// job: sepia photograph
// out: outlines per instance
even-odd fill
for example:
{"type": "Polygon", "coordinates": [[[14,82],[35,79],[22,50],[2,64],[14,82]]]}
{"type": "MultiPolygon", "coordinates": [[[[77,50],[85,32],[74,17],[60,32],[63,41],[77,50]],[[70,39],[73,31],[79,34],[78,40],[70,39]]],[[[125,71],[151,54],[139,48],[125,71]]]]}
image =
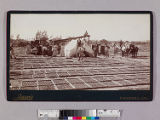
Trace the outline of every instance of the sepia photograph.
{"type": "Polygon", "coordinates": [[[151,86],[150,75],[151,71],[151,23],[150,14],[146,13],[131,13],[99,13],[98,14],[82,13],[75,14],[75,13],[64,14],[58,13],[54,14],[40,13],[39,14],[33,13],[25,14],[21,13],[17,14],[12,13],[14,14],[10,14],[9,50],[9,90],[13,91],[16,90],[98,90],[113,90],[117,91],[122,90],[150,90],[151,86]]]}

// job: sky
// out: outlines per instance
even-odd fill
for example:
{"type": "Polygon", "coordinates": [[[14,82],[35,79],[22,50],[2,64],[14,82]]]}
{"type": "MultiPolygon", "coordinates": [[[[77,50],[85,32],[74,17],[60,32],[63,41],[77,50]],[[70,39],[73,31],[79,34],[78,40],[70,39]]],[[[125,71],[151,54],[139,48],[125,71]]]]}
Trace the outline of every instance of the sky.
{"type": "Polygon", "coordinates": [[[150,40],[150,15],[148,14],[11,14],[11,33],[10,35],[15,37],[19,34],[20,34],[20,38],[30,40],[35,37],[35,35],[38,30],[42,31],[46,30],[49,36],[56,37],[69,38],[67,37],[83,36],[86,31],[87,30],[91,40],[98,40],[105,39],[111,41],[123,40],[126,41],[143,41],[150,40]]]}

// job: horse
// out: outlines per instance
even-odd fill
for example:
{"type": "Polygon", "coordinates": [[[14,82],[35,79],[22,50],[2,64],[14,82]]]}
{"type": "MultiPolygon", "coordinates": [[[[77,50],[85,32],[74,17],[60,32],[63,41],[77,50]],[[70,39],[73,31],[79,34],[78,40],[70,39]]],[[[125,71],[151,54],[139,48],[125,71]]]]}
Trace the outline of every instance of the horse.
{"type": "Polygon", "coordinates": [[[130,46],[130,53],[131,53],[133,58],[137,57],[138,52],[139,48],[136,46],[132,44],[130,46]]]}
{"type": "Polygon", "coordinates": [[[128,42],[125,42],[122,46],[121,50],[122,52],[122,57],[125,57],[123,56],[128,57],[129,56],[130,50],[130,46],[129,48],[130,44],[129,46],[128,42]]]}
{"type": "Polygon", "coordinates": [[[40,45],[42,53],[43,56],[47,55],[48,50],[49,49],[45,46],[40,45]]]}
{"type": "Polygon", "coordinates": [[[40,45],[38,51],[39,49],[39,53],[44,56],[46,55],[51,56],[52,56],[53,52],[52,46],[44,46],[40,45]]]}
{"type": "MultiPolygon", "coordinates": [[[[55,49],[50,45],[46,46],[43,46],[41,47],[42,51],[42,55],[46,55],[51,56],[53,55],[53,52],[55,52],[55,49]]],[[[57,55],[56,53],[55,57],[57,55]]]]}
{"type": "Polygon", "coordinates": [[[42,55],[42,46],[40,45],[38,46],[37,47],[37,55],[42,55]]]}

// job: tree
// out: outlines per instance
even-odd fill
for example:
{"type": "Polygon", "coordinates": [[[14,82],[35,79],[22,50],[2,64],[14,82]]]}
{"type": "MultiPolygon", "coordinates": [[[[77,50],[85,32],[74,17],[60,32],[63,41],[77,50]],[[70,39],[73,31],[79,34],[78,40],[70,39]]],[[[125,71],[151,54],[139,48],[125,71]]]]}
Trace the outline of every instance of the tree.
{"type": "Polygon", "coordinates": [[[44,40],[44,41],[48,40],[48,38],[47,31],[37,31],[35,38],[35,40],[44,40]]]}

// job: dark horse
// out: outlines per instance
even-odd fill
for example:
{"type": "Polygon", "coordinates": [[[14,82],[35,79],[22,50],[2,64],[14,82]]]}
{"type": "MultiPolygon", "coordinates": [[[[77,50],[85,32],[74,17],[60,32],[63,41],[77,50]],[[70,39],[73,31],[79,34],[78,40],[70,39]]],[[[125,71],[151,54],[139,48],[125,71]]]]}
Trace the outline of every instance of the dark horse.
{"type": "Polygon", "coordinates": [[[133,58],[134,56],[134,58],[137,57],[138,52],[139,48],[136,46],[132,44],[130,44],[130,55],[131,53],[133,58]]]}
{"type": "Polygon", "coordinates": [[[125,50],[122,50],[122,57],[125,57],[123,56],[128,57],[130,53],[130,48],[126,48],[125,50]]]}

